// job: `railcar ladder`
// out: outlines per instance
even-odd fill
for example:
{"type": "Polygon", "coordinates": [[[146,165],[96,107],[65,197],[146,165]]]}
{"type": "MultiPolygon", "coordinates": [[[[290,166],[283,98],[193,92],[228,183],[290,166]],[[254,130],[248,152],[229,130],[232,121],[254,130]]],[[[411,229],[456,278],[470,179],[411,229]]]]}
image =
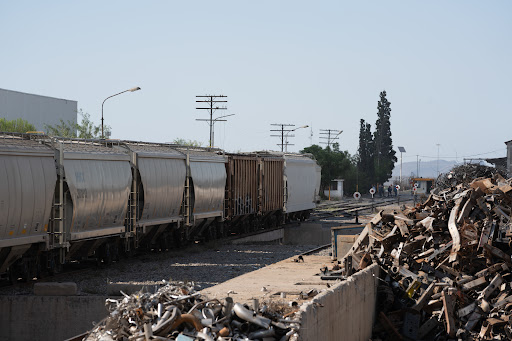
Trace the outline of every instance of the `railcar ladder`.
{"type": "Polygon", "coordinates": [[[137,245],[138,239],[136,233],[137,208],[138,194],[137,189],[137,173],[134,167],[132,186],[130,193],[128,207],[129,207],[127,227],[128,232],[125,237],[126,251],[131,251],[131,247],[130,238],[134,238],[134,247],[139,246],[137,245]]]}
{"type": "Polygon", "coordinates": [[[187,150],[186,159],[186,172],[185,191],[184,202],[183,204],[184,210],[183,214],[184,216],[186,235],[188,239],[188,235],[189,229],[191,225],[191,215],[190,192],[190,180],[191,176],[190,167],[190,160],[188,151],[187,150]]]}
{"type": "Polygon", "coordinates": [[[57,171],[58,173],[58,185],[54,197],[49,229],[47,232],[49,236],[47,243],[48,249],[54,249],[59,248],[59,260],[62,265],[65,262],[66,250],[69,246],[65,239],[64,220],[64,179],[63,156],[63,152],[62,141],[59,144],[59,162],[57,171]]]}

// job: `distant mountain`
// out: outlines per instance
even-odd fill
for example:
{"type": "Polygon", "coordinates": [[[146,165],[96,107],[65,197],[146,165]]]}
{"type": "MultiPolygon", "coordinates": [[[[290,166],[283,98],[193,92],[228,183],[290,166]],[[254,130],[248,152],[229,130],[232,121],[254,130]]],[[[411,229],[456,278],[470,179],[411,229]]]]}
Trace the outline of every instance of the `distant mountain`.
{"type": "MultiPolygon", "coordinates": [[[[419,165],[419,176],[426,178],[437,178],[437,160],[432,160],[430,161],[421,161],[419,165]]],[[[403,162],[402,167],[402,177],[407,178],[411,176],[417,176],[417,164],[414,160],[413,162],[403,162]]],[[[451,170],[458,163],[453,160],[439,160],[439,173],[445,173],[451,170]]],[[[392,175],[393,178],[398,178],[400,175],[400,162],[397,162],[393,170],[392,175]]]]}

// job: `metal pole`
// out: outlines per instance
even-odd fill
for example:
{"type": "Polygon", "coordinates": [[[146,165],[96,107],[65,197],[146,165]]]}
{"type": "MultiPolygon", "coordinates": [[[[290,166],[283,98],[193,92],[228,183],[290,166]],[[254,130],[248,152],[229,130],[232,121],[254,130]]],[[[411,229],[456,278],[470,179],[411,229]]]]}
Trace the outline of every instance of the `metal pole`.
{"type": "Polygon", "coordinates": [[[437,144],[438,149],[437,158],[437,176],[439,176],[439,148],[440,144],[437,144]]]}
{"type": "Polygon", "coordinates": [[[400,185],[402,185],[402,166],[403,154],[401,151],[401,156],[400,171],[400,185]]]}
{"type": "Polygon", "coordinates": [[[284,144],[284,124],[281,128],[281,141],[282,139],[281,143],[282,141],[281,146],[281,152],[283,152],[284,144]]]}
{"type": "Polygon", "coordinates": [[[416,177],[419,178],[419,155],[417,155],[417,170],[416,177]]]}
{"type": "Polygon", "coordinates": [[[130,89],[129,89],[110,96],[105,99],[102,103],[102,107],[101,126],[101,138],[104,139],[104,119],[103,112],[104,104],[107,99],[111,98],[126,92],[132,92],[137,91],[141,89],[140,87],[135,87],[130,89]]]}
{"type": "Polygon", "coordinates": [[[106,100],[106,98],[104,102],[103,100],[102,107],[101,124],[101,137],[103,140],[104,136],[104,122],[103,111],[104,103],[106,100]]]}
{"type": "Polygon", "coordinates": [[[213,124],[212,120],[213,114],[213,97],[211,97],[210,106],[210,142],[210,148],[212,148],[213,142],[212,138],[212,134],[213,128],[212,130],[213,124]]]}

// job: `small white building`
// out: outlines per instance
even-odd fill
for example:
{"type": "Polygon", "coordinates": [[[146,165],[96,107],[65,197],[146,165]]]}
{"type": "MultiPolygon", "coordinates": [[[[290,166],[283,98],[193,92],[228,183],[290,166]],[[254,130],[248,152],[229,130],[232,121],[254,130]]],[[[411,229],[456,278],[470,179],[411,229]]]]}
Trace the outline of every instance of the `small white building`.
{"type": "Polygon", "coordinates": [[[432,189],[435,179],[431,178],[413,178],[412,180],[417,186],[416,194],[429,194],[432,189]]]}
{"type": "Polygon", "coordinates": [[[324,190],[324,195],[329,198],[332,199],[342,199],[344,194],[343,186],[344,180],[345,179],[333,179],[331,183],[330,189],[324,190]]]}
{"type": "Polygon", "coordinates": [[[0,118],[4,118],[8,120],[14,120],[20,118],[35,126],[36,130],[46,132],[45,125],[50,125],[54,126],[60,124],[61,119],[65,122],[77,123],[77,101],[56,98],[3,89],[0,89],[0,118]]]}

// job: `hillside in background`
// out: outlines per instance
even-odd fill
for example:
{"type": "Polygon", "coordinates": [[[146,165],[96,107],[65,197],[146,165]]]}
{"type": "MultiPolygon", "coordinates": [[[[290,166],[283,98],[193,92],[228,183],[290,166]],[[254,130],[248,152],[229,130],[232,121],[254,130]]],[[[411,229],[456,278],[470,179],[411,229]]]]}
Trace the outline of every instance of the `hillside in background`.
{"type": "MultiPolygon", "coordinates": [[[[437,160],[430,161],[421,161],[419,167],[419,176],[426,178],[433,178],[437,177],[437,160]]],[[[417,164],[414,160],[414,162],[404,162],[402,165],[402,175],[405,179],[411,176],[416,176],[417,170],[417,164]]],[[[458,163],[453,160],[439,160],[439,173],[445,173],[451,170],[458,163]]],[[[396,163],[392,173],[393,178],[398,178],[400,175],[400,162],[396,163]]]]}

